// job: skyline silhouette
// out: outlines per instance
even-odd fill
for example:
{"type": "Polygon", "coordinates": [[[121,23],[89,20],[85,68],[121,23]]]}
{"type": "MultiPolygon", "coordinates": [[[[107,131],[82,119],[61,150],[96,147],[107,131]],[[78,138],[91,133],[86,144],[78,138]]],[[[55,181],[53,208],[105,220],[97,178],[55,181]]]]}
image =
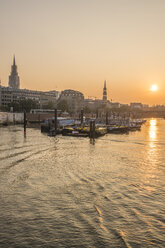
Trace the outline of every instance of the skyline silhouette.
{"type": "Polygon", "coordinates": [[[62,90],[70,88],[81,91],[86,97],[90,96],[94,96],[98,98],[102,98],[102,93],[103,81],[107,81],[108,98],[122,103],[128,103],[134,101],[149,104],[164,104],[165,78],[164,66],[165,58],[165,48],[164,50],[165,36],[164,30],[165,20],[164,14],[165,8],[165,2],[161,0],[156,1],[152,0],[135,1],[127,0],[121,1],[101,0],[79,1],[72,0],[68,1],[64,0],[57,1],[51,0],[38,0],[34,1],[16,0],[11,1],[7,0],[0,0],[0,23],[1,35],[0,46],[1,50],[0,73],[1,84],[7,87],[13,53],[16,55],[18,70],[21,84],[21,88],[46,91],[49,90],[62,90]],[[149,90],[153,84],[157,84],[159,89],[156,93],[149,90]]]}

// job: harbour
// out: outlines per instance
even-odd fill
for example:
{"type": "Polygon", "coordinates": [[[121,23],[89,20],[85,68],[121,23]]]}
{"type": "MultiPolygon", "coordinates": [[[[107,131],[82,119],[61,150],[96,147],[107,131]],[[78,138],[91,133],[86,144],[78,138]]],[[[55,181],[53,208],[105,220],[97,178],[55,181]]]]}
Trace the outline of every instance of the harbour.
{"type": "Polygon", "coordinates": [[[164,47],[165,1],[161,0],[139,1],[125,0],[35,0],[0,0],[1,51],[0,68],[0,248],[165,248],[165,78],[164,65],[165,51],[164,47]]]}
{"type": "Polygon", "coordinates": [[[165,135],[165,119],[147,119],[140,131],[118,134],[108,133],[93,142],[89,139],[85,139],[81,137],[69,137],[58,135],[51,137],[35,128],[27,128],[27,136],[23,135],[23,125],[4,126],[0,128],[0,198],[1,202],[0,207],[0,247],[106,247],[155,247],[164,247],[165,221],[164,199],[165,195],[165,157],[164,153],[165,135]]]}

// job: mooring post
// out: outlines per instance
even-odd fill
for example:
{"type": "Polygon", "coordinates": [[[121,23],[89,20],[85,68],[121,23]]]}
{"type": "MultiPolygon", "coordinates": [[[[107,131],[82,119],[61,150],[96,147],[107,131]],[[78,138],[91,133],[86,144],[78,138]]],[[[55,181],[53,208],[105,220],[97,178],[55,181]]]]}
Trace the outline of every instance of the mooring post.
{"type": "Polygon", "coordinates": [[[96,111],[96,118],[97,120],[99,116],[98,109],[96,111]]]}
{"type": "Polygon", "coordinates": [[[26,127],[27,123],[26,116],[26,111],[24,111],[24,137],[26,137],[26,127]]]}
{"type": "Polygon", "coordinates": [[[92,121],[90,121],[90,128],[89,137],[92,138],[92,127],[93,129],[92,121]]]}
{"type": "Polygon", "coordinates": [[[93,125],[92,136],[93,140],[95,137],[95,121],[93,121],[93,125]]]}
{"type": "Polygon", "coordinates": [[[106,112],[106,125],[110,124],[108,122],[108,112],[106,112]]]}
{"type": "Polygon", "coordinates": [[[82,108],[81,113],[81,127],[83,124],[83,116],[84,112],[82,108]]]}
{"type": "Polygon", "coordinates": [[[15,126],[15,113],[13,113],[13,123],[15,126]]]}
{"type": "Polygon", "coordinates": [[[56,136],[57,130],[57,109],[55,109],[54,114],[54,118],[55,116],[54,122],[55,134],[56,136]]]}
{"type": "Polygon", "coordinates": [[[89,137],[93,139],[95,138],[95,121],[90,121],[90,132],[89,137]]]}
{"type": "Polygon", "coordinates": [[[38,114],[38,121],[40,125],[40,114],[38,114]]]}

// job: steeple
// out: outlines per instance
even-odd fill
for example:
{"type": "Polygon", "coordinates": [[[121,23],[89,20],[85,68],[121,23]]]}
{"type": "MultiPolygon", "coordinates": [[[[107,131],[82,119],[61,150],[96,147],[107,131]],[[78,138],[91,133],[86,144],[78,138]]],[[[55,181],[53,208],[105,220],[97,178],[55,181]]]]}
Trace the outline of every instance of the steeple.
{"type": "Polygon", "coordinates": [[[15,55],[14,53],[13,62],[13,66],[15,66],[15,55]]]}
{"type": "Polygon", "coordinates": [[[103,95],[103,101],[107,101],[107,92],[106,83],[106,79],[104,82],[103,95]]]}
{"type": "Polygon", "coordinates": [[[106,89],[106,79],[104,82],[104,89],[106,89]]]}
{"type": "Polygon", "coordinates": [[[14,54],[13,61],[13,65],[11,67],[11,73],[9,77],[9,82],[8,84],[10,88],[12,88],[19,89],[20,87],[20,83],[18,74],[17,69],[17,67],[15,61],[15,56],[14,54]]]}

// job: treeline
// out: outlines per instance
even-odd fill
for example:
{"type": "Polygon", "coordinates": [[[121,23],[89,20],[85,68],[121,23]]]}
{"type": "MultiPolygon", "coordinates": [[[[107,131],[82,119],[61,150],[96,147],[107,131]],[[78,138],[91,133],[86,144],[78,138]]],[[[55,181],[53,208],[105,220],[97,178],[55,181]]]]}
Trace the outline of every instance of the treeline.
{"type": "MultiPolygon", "coordinates": [[[[39,102],[36,101],[31,99],[24,99],[19,101],[10,103],[8,106],[0,106],[0,110],[3,111],[23,112],[23,111],[30,112],[31,109],[39,109],[42,107],[40,106],[39,102]]],[[[56,107],[63,112],[65,112],[65,111],[69,113],[69,107],[66,101],[65,100],[61,100],[63,101],[58,102],[56,107]]],[[[48,102],[46,105],[42,106],[43,109],[55,109],[55,106],[53,102],[48,102]]]]}
{"type": "Polygon", "coordinates": [[[39,108],[39,106],[38,102],[35,101],[31,99],[24,99],[22,100],[18,101],[20,102],[12,102],[7,106],[1,106],[0,109],[3,111],[7,111],[22,112],[25,110],[26,112],[30,112],[31,109],[35,109],[39,108]]]}

